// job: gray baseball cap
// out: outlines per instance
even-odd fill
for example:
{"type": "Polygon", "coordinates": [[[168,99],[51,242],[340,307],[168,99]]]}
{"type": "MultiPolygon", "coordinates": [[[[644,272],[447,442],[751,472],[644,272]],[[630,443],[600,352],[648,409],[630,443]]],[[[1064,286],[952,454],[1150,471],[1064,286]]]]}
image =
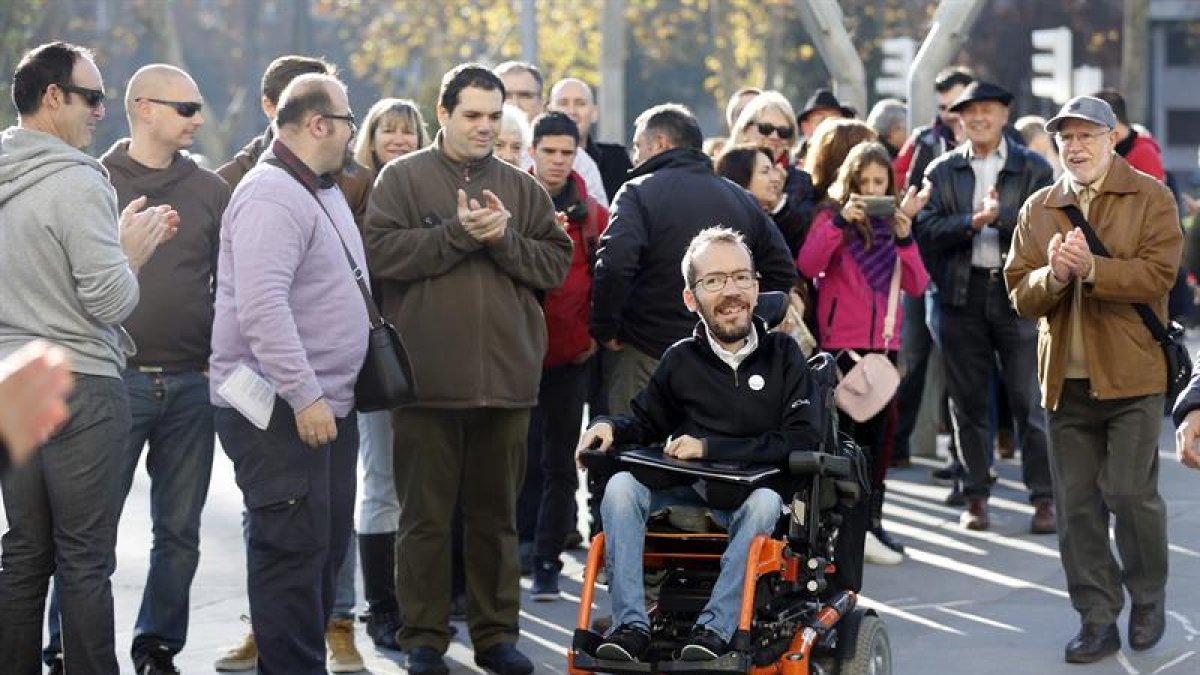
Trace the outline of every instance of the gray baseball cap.
{"type": "Polygon", "coordinates": [[[1060,110],[1057,115],[1048,121],[1044,127],[1047,133],[1056,133],[1063,122],[1068,119],[1079,119],[1112,129],[1116,127],[1117,121],[1116,116],[1108,103],[1098,98],[1090,96],[1077,96],[1068,101],[1060,110]]]}

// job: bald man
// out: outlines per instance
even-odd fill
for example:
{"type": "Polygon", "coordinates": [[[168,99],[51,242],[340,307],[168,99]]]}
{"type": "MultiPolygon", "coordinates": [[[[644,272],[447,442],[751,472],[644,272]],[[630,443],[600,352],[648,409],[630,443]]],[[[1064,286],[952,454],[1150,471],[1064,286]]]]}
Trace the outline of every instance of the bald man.
{"type": "Polygon", "coordinates": [[[346,198],[331,176],[341,168],[356,127],[343,84],[330,75],[307,74],[294,78],[281,95],[275,119],[276,137],[235,191],[223,219],[210,368],[210,400],[216,407],[215,426],[243,494],[247,521],[247,586],[260,675],[326,675],[325,631],[333,610],[335,573],[345,557],[352,533],[358,439],[353,390],[367,350],[368,311],[353,272],[368,276],[361,237],[346,198]],[[259,419],[239,400],[237,381],[245,375],[273,392],[259,419]]]}
{"type": "MultiPolygon", "coordinates": [[[[175,673],[173,658],[184,647],[188,629],[190,587],[198,564],[200,517],[208,490],[214,449],[213,409],[208,400],[207,366],[213,322],[213,291],[221,216],[231,196],[225,181],[214,173],[198,166],[184,150],[192,146],[196,130],[204,123],[202,96],[190,75],[172,66],[153,63],[138,70],[126,85],[125,108],[131,136],[116,142],[101,158],[116,191],[119,208],[144,195],[148,206],[168,205],[180,214],[178,234],[140,269],[141,294],[137,306],[123,324],[137,346],[121,375],[129,397],[132,425],[116,474],[114,498],[121,509],[144,449],[151,482],[152,545],[143,597],[133,632],[131,655],[137,674],[175,673]]],[[[50,653],[55,651],[58,635],[52,620],[50,653]]]]}
{"type": "Polygon", "coordinates": [[[580,145],[597,165],[607,197],[612,200],[625,181],[632,166],[627,149],[622,145],[614,143],[598,143],[590,132],[598,119],[598,110],[592,88],[582,80],[575,78],[564,78],[552,86],[548,109],[565,113],[575,122],[580,132],[580,145]]]}

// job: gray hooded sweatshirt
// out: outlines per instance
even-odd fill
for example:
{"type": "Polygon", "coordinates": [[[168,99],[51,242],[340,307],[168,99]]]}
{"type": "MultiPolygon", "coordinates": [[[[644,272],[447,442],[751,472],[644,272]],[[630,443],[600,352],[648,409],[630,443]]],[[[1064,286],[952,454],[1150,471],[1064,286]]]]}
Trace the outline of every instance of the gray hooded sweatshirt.
{"type": "Polygon", "coordinates": [[[132,342],[119,324],[137,307],[139,286],[120,244],[116,195],[100,162],[49,134],[13,126],[0,133],[0,358],[6,357],[28,341],[41,337],[70,351],[74,373],[119,377],[127,355],[133,351],[132,342]]]}

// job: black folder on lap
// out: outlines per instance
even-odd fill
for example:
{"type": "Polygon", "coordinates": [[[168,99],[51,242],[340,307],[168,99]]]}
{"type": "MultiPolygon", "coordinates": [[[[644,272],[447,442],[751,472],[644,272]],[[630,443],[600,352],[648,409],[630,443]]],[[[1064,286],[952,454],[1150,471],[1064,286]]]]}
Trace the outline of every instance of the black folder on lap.
{"type": "Polygon", "coordinates": [[[744,484],[753,484],[764,478],[781,473],[781,469],[772,465],[700,460],[681,460],[664,455],[660,447],[643,447],[622,451],[617,458],[623,463],[643,465],[701,478],[717,479],[744,484]]]}

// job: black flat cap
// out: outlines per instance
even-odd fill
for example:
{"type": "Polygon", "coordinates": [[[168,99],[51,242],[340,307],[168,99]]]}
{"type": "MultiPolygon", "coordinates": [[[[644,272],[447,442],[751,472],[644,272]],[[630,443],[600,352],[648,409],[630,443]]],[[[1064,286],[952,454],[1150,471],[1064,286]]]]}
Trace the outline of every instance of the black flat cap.
{"type": "Polygon", "coordinates": [[[804,108],[797,116],[797,121],[802,121],[812,113],[821,109],[834,109],[839,111],[843,116],[851,118],[855,117],[857,113],[855,109],[851,107],[842,105],[833,93],[827,89],[822,88],[816,90],[807,101],[804,108]]]}
{"type": "Polygon", "coordinates": [[[950,112],[960,112],[963,107],[970,103],[986,101],[997,101],[1006,106],[1010,105],[1013,98],[1011,93],[999,86],[985,81],[976,80],[967,86],[960,95],[949,107],[950,112]]]}

